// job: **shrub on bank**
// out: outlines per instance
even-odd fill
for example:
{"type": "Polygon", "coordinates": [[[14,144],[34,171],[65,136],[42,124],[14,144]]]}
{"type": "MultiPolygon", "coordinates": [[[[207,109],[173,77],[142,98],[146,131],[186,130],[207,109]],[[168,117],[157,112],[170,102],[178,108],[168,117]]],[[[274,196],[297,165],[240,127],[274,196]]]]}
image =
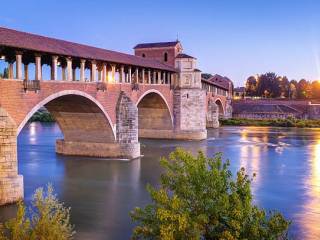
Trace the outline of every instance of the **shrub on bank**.
{"type": "Polygon", "coordinates": [[[53,116],[47,111],[37,111],[30,119],[29,121],[32,122],[55,122],[55,120],[53,116]]]}
{"type": "Polygon", "coordinates": [[[1,225],[0,226],[0,240],[72,240],[74,234],[73,227],[70,223],[70,208],[64,207],[62,203],[60,203],[54,194],[51,185],[48,185],[46,193],[45,194],[43,188],[38,188],[33,196],[32,207],[27,213],[25,205],[21,202],[18,203],[18,208],[16,217],[1,225]],[[32,216],[29,219],[28,215],[32,216]]]}
{"type": "Polygon", "coordinates": [[[284,127],[288,127],[309,128],[320,128],[320,120],[308,120],[302,119],[289,118],[285,119],[265,119],[261,120],[253,119],[221,119],[220,121],[221,125],[230,126],[263,126],[284,127]]]}
{"type": "Polygon", "coordinates": [[[159,189],[149,186],[147,188],[153,202],[144,208],[136,208],[131,213],[131,217],[137,224],[133,233],[133,239],[159,239],[168,240],[191,239],[221,239],[232,240],[241,239],[254,240],[258,239],[267,240],[274,240],[287,239],[287,230],[290,224],[279,212],[273,212],[267,213],[252,204],[251,180],[246,174],[244,169],[241,169],[234,180],[229,169],[229,162],[223,162],[221,154],[217,154],[212,158],[207,158],[201,151],[196,158],[185,150],[178,149],[170,155],[169,159],[161,158],[161,164],[166,171],[161,177],[161,184],[159,189]]]}

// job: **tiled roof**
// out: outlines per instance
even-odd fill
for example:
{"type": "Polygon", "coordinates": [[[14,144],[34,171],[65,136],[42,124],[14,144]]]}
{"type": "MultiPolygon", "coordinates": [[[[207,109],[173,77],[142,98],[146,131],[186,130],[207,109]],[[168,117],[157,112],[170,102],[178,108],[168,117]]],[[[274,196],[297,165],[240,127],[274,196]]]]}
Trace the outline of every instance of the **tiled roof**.
{"type": "Polygon", "coordinates": [[[179,42],[180,41],[174,41],[170,42],[163,42],[149,43],[145,43],[137,44],[134,48],[134,49],[143,48],[155,48],[159,47],[157,48],[166,47],[172,47],[176,46],[179,42]]]}
{"type": "Polygon", "coordinates": [[[33,51],[67,56],[88,59],[104,61],[115,63],[119,63],[131,65],[151,68],[170,71],[177,71],[172,67],[168,66],[158,61],[144,58],[132,55],[90,46],[71,42],[42,36],[28,33],[0,27],[0,46],[5,46],[20,49],[24,49],[33,51]]]}
{"type": "Polygon", "coordinates": [[[229,83],[233,83],[232,82],[229,78],[221,76],[217,74],[215,74],[215,75],[208,79],[208,81],[209,81],[218,85],[228,90],[229,88],[229,83]]]}
{"type": "Polygon", "coordinates": [[[229,89],[229,85],[224,83],[221,81],[217,81],[212,77],[208,79],[206,79],[202,78],[201,81],[204,82],[205,82],[212,85],[217,87],[228,91],[229,89]]]}
{"type": "Polygon", "coordinates": [[[175,57],[178,58],[188,58],[197,59],[189,55],[182,53],[179,54],[175,57]]]}

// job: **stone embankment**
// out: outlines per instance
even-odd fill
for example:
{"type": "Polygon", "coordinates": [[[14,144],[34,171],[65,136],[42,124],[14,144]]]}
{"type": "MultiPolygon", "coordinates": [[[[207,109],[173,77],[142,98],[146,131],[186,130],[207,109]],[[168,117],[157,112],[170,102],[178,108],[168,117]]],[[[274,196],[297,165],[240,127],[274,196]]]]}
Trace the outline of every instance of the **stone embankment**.
{"type": "Polygon", "coordinates": [[[307,119],[320,119],[320,106],[319,101],[293,100],[237,100],[232,102],[233,112],[233,118],[259,119],[286,119],[290,117],[292,118],[307,119]]]}

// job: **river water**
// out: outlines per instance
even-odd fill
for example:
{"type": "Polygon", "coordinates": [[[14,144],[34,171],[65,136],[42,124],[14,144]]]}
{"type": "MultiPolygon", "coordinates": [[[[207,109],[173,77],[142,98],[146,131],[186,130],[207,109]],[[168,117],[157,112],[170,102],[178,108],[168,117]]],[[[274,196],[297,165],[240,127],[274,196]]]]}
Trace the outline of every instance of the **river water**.
{"type": "MultiPolygon", "coordinates": [[[[108,239],[129,239],[133,226],[128,213],[136,206],[143,206],[151,201],[145,189],[147,183],[157,186],[161,170],[159,163],[159,158],[167,155],[177,147],[183,147],[195,153],[199,150],[203,151],[209,156],[213,156],[217,152],[224,152],[224,158],[230,159],[231,168],[234,173],[243,165],[249,174],[257,173],[252,186],[255,204],[268,210],[277,209],[293,222],[289,230],[294,239],[320,239],[320,129],[295,129],[248,127],[223,127],[217,130],[209,130],[207,140],[197,141],[141,140],[141,150],[145,157],[131,161],[120,161],[62,156],[55,153],[55,138],[63,138],[59,128],[56,124],[31,123],[24,128],[18,138],[19,173],[24,175],[25,201],[30,204],[31,197],[35,189],[48,183],[52,183],[58,196],[67,206],[71,206],[72,222],[76,227],[76,239],[89,239],[93,240],[108,239]]],[[[15,205],[0,208],[0,222],[15,215],[15,205]]]]}

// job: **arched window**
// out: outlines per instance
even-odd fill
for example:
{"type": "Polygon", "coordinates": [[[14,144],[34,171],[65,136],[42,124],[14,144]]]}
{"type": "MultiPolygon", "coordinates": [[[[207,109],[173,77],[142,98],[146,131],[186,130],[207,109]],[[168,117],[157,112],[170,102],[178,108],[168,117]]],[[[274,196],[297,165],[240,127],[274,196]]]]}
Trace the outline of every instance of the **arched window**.
{"type": "Polygon", "coordinates": [[[145,54],[143,53],[142,52],[142,57],[145,58],[145,54]]]}
{"type": "Polygon", "coordinates": [[[168,53],[166,53],[168,52],[164,53],[164,61],[167,62],[168,60],[168,53]]]}

